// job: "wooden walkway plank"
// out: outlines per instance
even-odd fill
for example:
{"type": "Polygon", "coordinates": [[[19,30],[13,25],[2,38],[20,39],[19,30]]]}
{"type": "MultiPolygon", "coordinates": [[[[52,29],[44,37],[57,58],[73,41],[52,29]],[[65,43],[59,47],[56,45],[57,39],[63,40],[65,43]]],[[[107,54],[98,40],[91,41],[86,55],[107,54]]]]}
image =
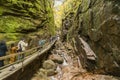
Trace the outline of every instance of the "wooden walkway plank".
{"type": "Polygon", "coordinates": [[[49,50],[50,48],[51,50],[51,48],[54,44],[56,41],[55,39],[53,42],[54,43],[52,43],[47,46],[42,49],[44,50],[40,50],[35,53],[34,54],[29,56],[29,58],[25,59],[22,64],[22,62],[21,62],[17,64],[13,65],[15,66],[15,69],[12,71],[10,71],[10,69],[12,66],[7,67],[1,70],[0,71],[1,72],[0,75],[0,80],[2,80],[8,77],[9,76],[10,76],[16,72],[29,64],[39,56],[43,54],[49,50]]]}

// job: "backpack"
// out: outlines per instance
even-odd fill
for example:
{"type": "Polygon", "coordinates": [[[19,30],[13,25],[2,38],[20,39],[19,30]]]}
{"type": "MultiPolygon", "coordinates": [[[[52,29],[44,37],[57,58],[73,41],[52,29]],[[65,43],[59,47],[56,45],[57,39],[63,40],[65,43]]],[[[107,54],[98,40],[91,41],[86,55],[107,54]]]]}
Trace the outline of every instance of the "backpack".
{"type": "Polygon", "coordinates": [[[18,52],[22,52],[22,48],[20,43],[19,46],[18,52]]]}

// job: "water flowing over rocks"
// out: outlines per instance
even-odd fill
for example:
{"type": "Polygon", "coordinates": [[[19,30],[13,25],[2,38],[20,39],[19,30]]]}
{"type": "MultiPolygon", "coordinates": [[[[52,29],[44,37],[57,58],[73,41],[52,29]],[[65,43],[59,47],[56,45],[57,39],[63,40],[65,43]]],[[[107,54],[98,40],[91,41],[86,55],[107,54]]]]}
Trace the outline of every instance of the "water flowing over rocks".
{"type": "MultiPolygon", "coordinates": [[[[25,67],[27,71],[23,74],[30,74],[27,72],[32,72],[30,78],[31,78],[35,71],[40,67],[40,68],[35,74],[31,80],[120,80],[120,1],[118,0],[66,0],[63,4],[63,13],[59,13],[61,16],[59,21],[62,21],[58,24],[60,28],[60,23],[62,23],[59,31],[56,35],[57,31],[55,31],[57,25],[54,24],[53,6],[54,4],[53,0],[0,0],[0,40],[6,39],[6,40],[15,42],[16,41],[17,41],[22,37],[26,38],[27,43],[28,41],[29,47],[27,48],[35,47],[39,45],[37,41],[46,39],[46,43],[44,48],[46,47],[48,43],[52,44],[52,38],[56,39],[57,34],[57,38],[60,34],[60,39],[56,41],[54,47],[47,52],[46,51],[47,56],[43,55],[39,57],[39,59],[36,58],[36,59],[35,63],[34,60],[31,65],[30,63],[30,68],[25,67]],[[36,64],[38,59],[40,64],[36,64]],[[31,68],[33,68],[33,72],[31,68]],[[35,66],[32,65],[33,63],[35,66]]],[[[24,80],[28,79],[28,76],[23,76],[24,80]]],[[[55,19],[57,18],[59,17],[55,17],[55,19]]],[[[19,80],[21,79],[20,77],[19,80]]]]}
{"type": "MultiPolygon", "coordinates": [[[[58,51],[60,54],[57,55],[61,55],[65,55],[60,57],[64,59],[64,62],[61,64],[59,64],[55,62],[56,66],[58,66],[53,70],[57,73],[50,75],[45,74],[48,72],[46,71],[45,70],[41,68],[33,78],[32,80],[119,80],[120,78],[112,76],[99,74],[95,74],[90,72],[87,72],[86,69],[83,69],[80,61],[79,62],[79,57],[77,55],[73,54],[71,56],[71,52],[74,52],[72,47],[69,47],[67,46],[71,44],[59,44],[63,46],[58,47],[60,48],[57,47],[50,52],[52,52],[56,50],[56,53],[54,53],[54,55],[56,54],[56,56],[58,51]]],[[[43,62],[44,65],[46,62],[50,63],[54,64],[53,63],[50,59],[49,61],[50,57],[49,59],[43,62]]],[[[49,57],[53,56],[53,55],[52,53],[49,57]]],[[[53,67],[49,67],[49,68],[53,69],[51,68],[55,68],[53,67]]],[[[47,64],[48,67],[50,64],[47,64]]]]}

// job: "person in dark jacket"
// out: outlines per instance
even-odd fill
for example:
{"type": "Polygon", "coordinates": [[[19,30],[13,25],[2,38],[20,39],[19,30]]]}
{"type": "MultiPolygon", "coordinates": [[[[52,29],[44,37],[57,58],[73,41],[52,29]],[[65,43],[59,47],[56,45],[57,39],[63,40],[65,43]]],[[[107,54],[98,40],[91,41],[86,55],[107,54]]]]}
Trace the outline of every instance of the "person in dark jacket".
{"type": "MultiPolygon", "coordinates": [[[[5,41],[1,41],[0,44],[0,57],[5,56],[7,51],[8,51],[5,41]]],[[[4,60],[0,60],[0,67],[4,66],[4,60]]]]}

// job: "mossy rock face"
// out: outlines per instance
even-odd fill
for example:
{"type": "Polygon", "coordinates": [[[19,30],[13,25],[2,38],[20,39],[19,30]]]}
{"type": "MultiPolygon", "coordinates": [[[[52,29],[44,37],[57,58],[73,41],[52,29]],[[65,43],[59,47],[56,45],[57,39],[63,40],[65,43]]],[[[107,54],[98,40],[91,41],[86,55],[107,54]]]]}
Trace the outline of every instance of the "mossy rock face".
{"type": "MultiPolygon", "coordinates": [[[[53,4],[52,0],[32,0],[28,1],[22,0],[0,0],[0,31],[1,35],[3,33],[6,35],[2,37],[6,38],[4,37],[7,36],[11,37],[12,40],[13,36],[12,35],[10,36],[6,34],[10,33],[9,34],[15,33],[16,34],[20,34],[20,35],[17,35],[16,38],[16,39],[20,39],[18,38],[17,37],[20,36],[21,37],[21,34],[26,34],[24,35],[29,34],[41,33],[41,30],[44,35],[44,33],[49,34],[54,34],[55,32],[54,19],[52,7],[53,6],[52,2],[53,4]]],[[[15,39],[15,35],[14,34],[14,39],[15,39]]]]}
{"type": "Polygon", "coordinates": [[[7,16],[3,17],[5,16],[1,17],[0,24],[0,32],[9,33],[13,33],[22,32],[23,28],[25,30],[33,29],[34,30],[36,28],[33,23],[32,23],[28,20],[24,20],[21,18],[9,16],[7,16]]]}
{"type": "MultiPolygon", "coordinates": [[[[74,48],[75,46],[78,52],[80,47],[77,45],[76,44],[79,44],[79,39],[80,38],[76,37],[80,35],[90,46],[93,51],[94,51],[98,58],[96,62],[98,63],[96,65],[98,69],[101,69],[110,74],[116,75],[119,76],[118,74],[120,74],[120,38],[120,16],[120,2],[117,1],[119,0],[83,0],[81,4],[81,5],[78,6],[78,9],[74,14],[73,18],[74,20],[70,22],[69,23],[73,24],[70,26],[65,25],[65,20],[63,20],[63,31],[67,30],[66,33],[67,31],[67,35],[65,39],[73,44],[74,48]],[[71,40],[72,38],[76,40],[76,41],[73,41],[71,40]],[[67,29],[66,28],[66,27],[70,27],[67,29]],[[75,42],[75,44],[73,43],[75,42]]],[[[67,14],[65,19],[69,21],[70,18],[67,16],[72,14],[67,14]]],[[[81,55],[81,53],[79,52],[77,53],[81,55]]],[[[69,11],[68,13],[70,13],[69,11]]]]}
{"type": "Polygon", "coordinates": [[[84,12],[88,10],[89,9],[91,0],[83,0],[81,6],[81,11],[84,12]]]}

